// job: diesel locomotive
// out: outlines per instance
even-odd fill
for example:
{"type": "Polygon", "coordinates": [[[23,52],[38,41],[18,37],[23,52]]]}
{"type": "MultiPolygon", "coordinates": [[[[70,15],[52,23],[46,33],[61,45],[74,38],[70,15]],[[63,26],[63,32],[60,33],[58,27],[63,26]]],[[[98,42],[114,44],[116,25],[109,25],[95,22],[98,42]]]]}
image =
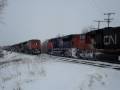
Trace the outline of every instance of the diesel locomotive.
{"type": "Polygon", "coordinates": [[[30,40],[16,44],[8,46],[6,49],[7,50],[17,52],[29,54],[40,54],[41,52],[41,41],[37,39],[34,39],[30,40]]]}

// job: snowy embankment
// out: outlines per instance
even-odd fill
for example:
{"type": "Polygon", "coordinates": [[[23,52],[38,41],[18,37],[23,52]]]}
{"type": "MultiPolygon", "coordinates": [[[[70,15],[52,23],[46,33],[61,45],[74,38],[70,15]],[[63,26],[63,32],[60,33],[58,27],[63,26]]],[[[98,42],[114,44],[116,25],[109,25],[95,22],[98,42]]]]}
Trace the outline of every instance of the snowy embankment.
{"type": "Polygon", "coordinates": [[[58,62],[49,56],[48,55],[44,55],[34,56],[26,55],[15,53],[5,52],[4,50],[4,57],[2,57],[0,58],[0,62],[9,61],[11,61],[11,62],[2,64],[0,66],[0,90],[119,90],[120,86],[119,84],[120,82],[120,71],[118,70],[111,69],[98,67],[88,65],[71,63],[59,62],[58,62]],[[16,59],[20,61],[13,62],[12,61],[12,60],[16,60],[16,59]]]}

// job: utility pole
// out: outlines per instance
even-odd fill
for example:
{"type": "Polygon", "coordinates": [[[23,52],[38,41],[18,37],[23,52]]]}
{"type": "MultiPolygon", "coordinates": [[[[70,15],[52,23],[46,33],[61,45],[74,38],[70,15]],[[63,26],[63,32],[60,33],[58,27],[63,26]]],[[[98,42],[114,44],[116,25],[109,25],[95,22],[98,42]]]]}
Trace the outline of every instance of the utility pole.
{"type": "Polygon", "coordinates": [[[94,21],[98,23],[98,29],[100,29],[100,24],[101,22],[105,22],[106,21],[95,20],[94,21]]]}
{"type": "Polygon", "coordinates": [[[105,13],[103,14],[108,16],[108,18],[103,20],[107,20],[106,21],[108,25],[108,29],[110,25],[110,23],[113,19],[114,18],[110,18],[110,16],[116,14],[114,13],[105,13]]]}

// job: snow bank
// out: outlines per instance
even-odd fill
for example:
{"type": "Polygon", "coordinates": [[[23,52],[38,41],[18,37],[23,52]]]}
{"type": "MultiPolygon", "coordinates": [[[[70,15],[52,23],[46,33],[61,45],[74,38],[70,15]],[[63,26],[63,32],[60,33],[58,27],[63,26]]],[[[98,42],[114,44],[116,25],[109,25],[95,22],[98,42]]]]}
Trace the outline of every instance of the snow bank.
{"type": "Polygon", "coordinates": [[[7,55],[2,59],[7,60],[11,59],[10,60],[18,58],[21,58],[22,60],[18,62],[9,63],[1,65],[0,66],[0,90],[119,90],[120,86],[119,84],[120,82],[120,71],[115,70],[106,68],[106,69],[98,67],[85,65],[83,64],[76,64],[70,63],[58,62],[49,56],[47,55],[32,56],[28,55],[19,54],[15,53],[11,54],[10,53],[7,55]]]}
{"type": "Polygon", "coordinates": [[[31,59],[35,56],[31,56],[26,54],[26,55],[21,53],[17,53],[9,51],[3,51],[2,54],[3,52],[3,57],[0,58],[0,62],[3,62],[10,61],[8,62],[16,60],[22,60],[31,59]]]}

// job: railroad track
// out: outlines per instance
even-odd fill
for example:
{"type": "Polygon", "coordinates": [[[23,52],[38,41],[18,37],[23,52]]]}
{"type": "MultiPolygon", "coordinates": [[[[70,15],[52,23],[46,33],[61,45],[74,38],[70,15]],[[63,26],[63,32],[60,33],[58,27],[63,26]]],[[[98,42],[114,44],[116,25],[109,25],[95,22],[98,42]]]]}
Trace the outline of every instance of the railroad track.
{"type": "MultiPolygon", "coordinates": [[[[113,69],[120,70],[120,64],[109,63],[107,62],[98,61],[96,60],[97,61],[93,60],[89,60],[79,59],[66,57],[56,56],[51,55],[47,55],[47,58],[46,57],[46,55],[41,55],[44,57],[39,56],[44,59],[45,59],[51,58],[52,60],[60,62],[64,62],[69,63],[67,62],[72,63],[74,63],[83,64],[95,66],[105,68],[109,68],[113,69]]],[[[21,59],[14,59],[16,60],[8,61],[0,62],[0,66],[1,65],[13,62],[18,62],[23,60],[21,59]]]]}
{"type": "Polygon", "coordinates": [[[65,62],[76,63],[90,65],[104,68],[109,68],[113,69],[120,70],[120,64],[111,63],[105,62],[94,60],[85,60],[73,58],[63,57],[50,55],[48,56],[54,60],[61,62],[65,62]]]}

